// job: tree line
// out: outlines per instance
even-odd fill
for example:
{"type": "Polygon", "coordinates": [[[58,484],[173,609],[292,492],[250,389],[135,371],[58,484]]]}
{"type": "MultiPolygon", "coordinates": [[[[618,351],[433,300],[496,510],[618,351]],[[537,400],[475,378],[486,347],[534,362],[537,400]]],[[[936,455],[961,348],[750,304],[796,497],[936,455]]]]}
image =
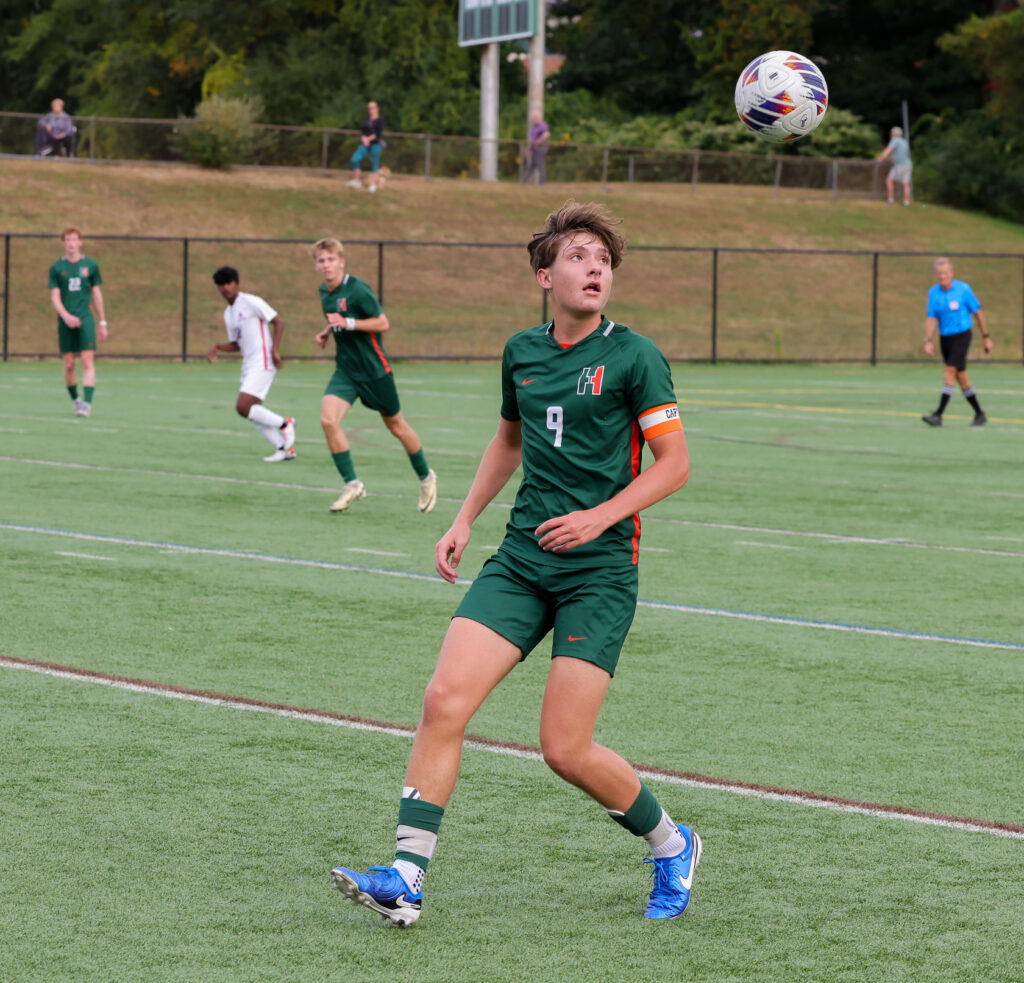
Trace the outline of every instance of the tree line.
{"type": "MultiPolygon", "coordinates": [[[[831,104],[829,124],[785,152],[834,156],[870,156],[880,149],[890,126],[901,122],[901,102],[907,101],[918,185],[940,199],[1020,218],[1024,215],[1024,117],[1019,110],[1024,99],[1024,0],[775,0],[770,5],[736,0],[557,0],[549,6],[548,49],[567,56],[562,69],[548,80],[546,115],[555,139],[698,149],[765,149],[735,123],[732,106],[735,77],[752,56],[775,47],[797,50],[818,62],[829,81],[831,104]]],[[[245,4],[195,0],[6,0],[0,12],[0,106],[6,110],[45,112],[51,98],[61,95],[77,115],[173,118],[193,116],[206,99],[248,100],[263,122],[358,127],[369,99],[377,100],[391,130],[475,136],[479,127],[479,48],[459,48],[455,0],[253,0],[245,4]]],[[[527,77],[519,58],[527,43],[507,42],[501,47],[501,136],[523,137],[527,77]]]]}

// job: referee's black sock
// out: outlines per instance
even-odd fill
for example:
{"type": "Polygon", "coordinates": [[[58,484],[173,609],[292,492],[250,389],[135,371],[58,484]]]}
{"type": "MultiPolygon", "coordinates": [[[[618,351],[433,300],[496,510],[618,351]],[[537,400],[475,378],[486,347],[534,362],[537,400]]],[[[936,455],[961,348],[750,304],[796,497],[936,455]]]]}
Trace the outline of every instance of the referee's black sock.
{"type": "Polygon", "coordinates": [[[942,415],[951,397],[953,391],[953,387],[944,385],[942,389],[939,406],[936,411],[935,415],[940,416],[942,415]]]}
{"type": "Polygon", "coordinates": [[[977,414],[981,414],[982,411],[973,386],[971,386],[964,390],[964,396],[977,414]]]}

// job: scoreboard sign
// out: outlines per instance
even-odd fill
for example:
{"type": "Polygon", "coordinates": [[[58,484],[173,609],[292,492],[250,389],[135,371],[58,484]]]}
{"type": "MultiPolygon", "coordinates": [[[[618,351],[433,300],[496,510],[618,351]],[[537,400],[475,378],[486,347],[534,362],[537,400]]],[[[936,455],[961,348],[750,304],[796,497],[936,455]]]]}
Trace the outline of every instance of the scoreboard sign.
{"type": "Polygon", "coordinates": [[[515,39],[532,37],[536,32],[536,16],[537,0],[459,0],[459,46],[470,46],[515,39]]]}

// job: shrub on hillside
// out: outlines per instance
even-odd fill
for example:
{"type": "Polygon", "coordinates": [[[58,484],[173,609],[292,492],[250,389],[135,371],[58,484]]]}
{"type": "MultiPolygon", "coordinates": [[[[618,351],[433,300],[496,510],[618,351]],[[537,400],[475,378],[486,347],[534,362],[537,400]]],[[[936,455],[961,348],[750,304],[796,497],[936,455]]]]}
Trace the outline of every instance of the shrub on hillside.
{"type": "Polygon", "coordinates": [[[258,100],[246,98],[231,98],[215,95],[199,103],[192,119],[181,117],[171,140],[172,148],[186,161],[210,168],[227,169],[236,164],[253,161],[260,151],[268,147],[272,137],[255,127],[262,108],[258,100]]]}
{"type": "Polygon", "coordinates": [[[946,117],[930,117],[922,120],[916,128],[921,134],[914,146],[914,180],[918,192],[930,200],[962,208],[974,209],[1019,222],[1024,214],[1024,126],[989,116],[983,110],[958,115],[952,125],[946,125],[946,117]]]}

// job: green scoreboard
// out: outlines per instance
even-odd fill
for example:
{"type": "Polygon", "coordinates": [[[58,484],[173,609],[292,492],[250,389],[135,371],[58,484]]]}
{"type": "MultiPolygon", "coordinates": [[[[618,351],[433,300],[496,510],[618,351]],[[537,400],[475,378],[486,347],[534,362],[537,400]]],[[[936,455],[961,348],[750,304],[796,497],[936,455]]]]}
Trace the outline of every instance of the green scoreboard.
{"type": "Polygon", "coordinates": [[[514,39],[533,37],[537,30],[536,19],[537,0],[459,0],[459,46],[469,46],[514,39]]]}

